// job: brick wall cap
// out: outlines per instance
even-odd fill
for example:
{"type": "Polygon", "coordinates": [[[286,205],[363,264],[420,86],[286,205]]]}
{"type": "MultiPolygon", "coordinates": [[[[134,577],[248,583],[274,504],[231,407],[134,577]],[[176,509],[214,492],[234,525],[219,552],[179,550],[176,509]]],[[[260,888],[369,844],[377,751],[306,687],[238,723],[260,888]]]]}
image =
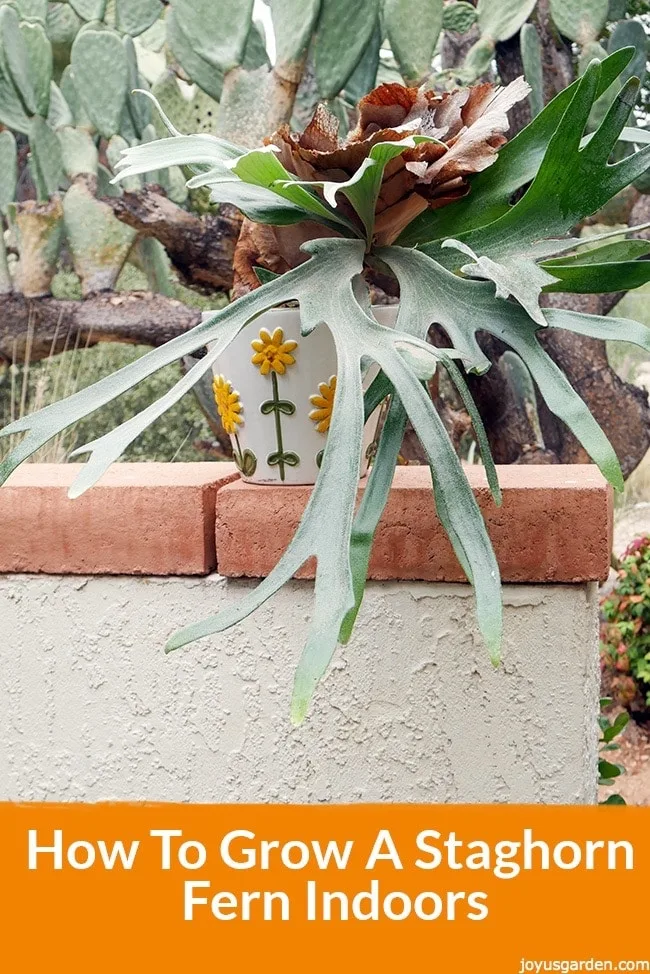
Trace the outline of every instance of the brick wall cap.
{"type": "MultiPolygon", "coordinates": [[[[234,463],[122,463],[111,466],[98,485],[73,502],[66,493],[78,472],[79,464],[23,464],[0,490],[0,572],[43,572],[61,574],[197,575],[215,570],[232,577],[266,577],[290,542],[312,488],[245,484],[240,480],[234,463]]],[[[497,468],[504,498],[502,507],[496,507],[490,497],[484,467],[474,464],[465,468],[484,515],[505,583],[580,583],[607,578],[610,560],[613,514],[612,491],[594,465],[510,465],[497,468]]],[[[370,567],[370,578],[459,582],[466,581],[435,511],[428,467],[397,467],[389,500],[376,535],[370,567]]],[[[307,563],[300,577],[312,577],[315,565],[307,563]]]]}
{"type": "MultiPolygon", "coordinates": [[[[490,496],[485,470],[481,465],[465,465],[466,472],[487,523],[504,582],[579,583],[607,578],[611,555],[613,520],[612,492],[597,467],[590,465],[506,465],[497,467],[504,505],[497,507],[490,496]]],[[[461,582],[466,580],[435,511],[429,469],[423,466],[401,466],[396,469],[390,497],[375,537],[369,571],[370,578],[461,582]]],[[[216,539],[219,573],[235,577],[264,577],[269,573],[285,549],[301,517],[311,489],[307,487],[260,486],[236,480],[219,491],[216,508],[216,539]],[[270,519],[275,529],[267,531],[270,519]]],[[[313,577],[315,565],[309,562],[299,573],[300,577],[313,577]]]]}

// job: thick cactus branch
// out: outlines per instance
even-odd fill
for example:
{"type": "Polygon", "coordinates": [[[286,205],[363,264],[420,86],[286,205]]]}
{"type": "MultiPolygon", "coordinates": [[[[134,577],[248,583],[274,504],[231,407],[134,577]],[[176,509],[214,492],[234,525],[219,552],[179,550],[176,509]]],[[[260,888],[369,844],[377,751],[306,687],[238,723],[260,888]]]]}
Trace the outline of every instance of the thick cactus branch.
{"type": "Polygon", "coordinates": [[[29,300],[17,293],[0,296],[0,360],[20,364],[25,361],[28,345],[30,361],[36,361],[74,347],[85,347],[108,341],[158,346],[190,329],[200,321],[201,313],[176,300],[148,292],[133,292],[117,293],[105,292],[80,301],[64,300],[47,297],[29,300]]]}
{"type": "Polygon", "coordinates": [[[163,244],[172,263],[186,283],[204,289],[228,290],[232,287],[234,251],[241,225],[241,219],[233,208],[224,205],[218,214],[200,217],[181,208],[166,197],[160,187],[148,185],[136,192],[128,192],[118,198],[106,198],[118,219],[136,230],[143,236],[156,238],[163,244]]]}

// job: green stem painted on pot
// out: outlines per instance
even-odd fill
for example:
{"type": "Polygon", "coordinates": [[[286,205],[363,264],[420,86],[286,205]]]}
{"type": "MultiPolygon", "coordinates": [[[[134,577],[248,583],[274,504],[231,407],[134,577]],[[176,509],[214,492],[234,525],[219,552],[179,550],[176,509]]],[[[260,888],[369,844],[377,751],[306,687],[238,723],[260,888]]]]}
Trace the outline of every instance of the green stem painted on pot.
{"type": "Polygon", "coordinates": [[[278,458],[277,462],[279,469],[281,481],[285,481],[285,463],[282,434],[282,428],[280,412],[276,405],[280,402],[277,375],[274,370],[271,375],[273,391],[273,401],[276,406],[274,410],[277,452],[278,458]]]}
{"type": "Polygon", "coordinates": [[[292,452],[285,452],[283,443],[281,415],[292,416],[295,412],[295,403],[280,398],[278,380],[274,370],[271,374],[273,398],[264,402],[260,407],[263,416],[273,412],[274,416],[276,439],[276,450],[268,455],[267,462],[270,466],[278,466],[281,480],[285,481],[285,466],[298,466],[300,460],[298,455],[292,452]]]}

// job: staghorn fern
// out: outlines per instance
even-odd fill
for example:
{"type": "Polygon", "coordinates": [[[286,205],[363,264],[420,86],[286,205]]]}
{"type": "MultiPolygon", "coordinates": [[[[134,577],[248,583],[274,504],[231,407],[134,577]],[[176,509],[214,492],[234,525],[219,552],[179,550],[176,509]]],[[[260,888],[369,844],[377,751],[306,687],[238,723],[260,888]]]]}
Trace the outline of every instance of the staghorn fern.
{"type": "MultiPolygon", "coordinates": [[[[501,500],[486,437],[459,367],[480,374],[490,366],[476,339],[480,330],[499,336],[525,363],[550,409],[570,426],[613,485],[623,486],[618,461],[601,429],[536,337],[544,328],[564,328],[586,335],[632,342],[650,351],[650,333],[636,321],[539,308],[540,290],[592,290],[605,278],[609,288],[626,287],[650,280],[650,262],[637,259],[646,253],[632,242],[609,243],[582,256],[579,241],[565,235],[570,228],[649,167],[650,145],[612,166],[608,161],[634,104],[635,85],[628,81],[592,138],[583,137],[593,103],[616,79],[633,55],[630,48],[590,66],[581,80],[557,97],[498,156],[471,133],[460,147],[435,125],[436,98],[419,105],[421,116],[404,111],[404,124],[365,136],[361,126],[351,142],[330,149],[354,160],[342,182],[331,182],[331,154],[321,159],[327,177],[318,175],[318,153],[312,153],[312,179],[299,178],[288,167],[297,142],[248,151],[211,136],[178,136],[126,149],[118,180],[180,164],[193,166],[193,185],[208,185],[215,201],[235,203],[252,222],[271,225],[280,240],[283,226],[310,223],[302,250],[309,258],[279,277],[257,269],[263,284],[187,333],[70,398],[9,425],[2,434],[27,434],[0,466],[1,480],[48,440],[169,363],[213,342],[211,350],[162,398],[108,434],[76,451],[90,455],[69,493],[74,498],[93,485],[127,446],[210,370],[216,358],[245,325],[267,309],[297,300],[305,339],[322,320],[332,332],[338,359],[337,395],[319,478],[292,542],[270,575],[233,607],[180,631],[167,644],[170,651],[233,626],[271,597],[313,555],[318,560],[311,631],[295,678],[292,717],[302,721],[314,690],[339,643],[350,639],[363,594],[373,536],[386,502],[406,421],[410,420],[429,460],[437,512],[476,594],[478,624],[495,664],[500,659],[501,609],[499,571],[476,500],[424,384],[439,365],[447,369],[472,416],[495,501],[501,500]],[[371,315],[364,270],[378,263],[398,280],[401,300],[396,329],[383,328],[371,315]],[[389,398],[390,406],[366,489],[355,514],[364,417],[389,398]],[[466,200],[451,195],[443,211],[430,206],[437,188],[449,194],[449,177],[470,191],[466,200]],[[454,349],[439,349],[425,343],[429,327],[435,321],[446,330],[454,349]],[[386,204],[383,190],[397,172],[405,181],[398,203],[386,204]],[[362,381],[370,362],[381,369],[364,397],[362,381]],[[508,202],[515,189],[533,181],[514,207],[508,202]],[[313,223],[327,227],[328,238],[314,240],[313,223]]],[[[493,93],[482,117],[488,139],[503,131],[503,112],[515,96],[507,91],[493,93]]],[[[514,100],[528,95],[528,87],[519,85],[514,100]]],[[[390,93],[384,88],[376,100],[382,105],[390,93]]]]}

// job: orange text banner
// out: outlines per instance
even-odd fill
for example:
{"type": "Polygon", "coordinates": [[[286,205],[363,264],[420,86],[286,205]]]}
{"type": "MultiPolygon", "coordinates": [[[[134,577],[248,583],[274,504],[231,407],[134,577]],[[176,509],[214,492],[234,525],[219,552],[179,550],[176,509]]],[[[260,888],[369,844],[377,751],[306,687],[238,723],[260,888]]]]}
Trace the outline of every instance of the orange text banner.
{"type": "Polygon", "coordinates": [[[510,974],[551,970],[650,970],[647,924],[636,920],[620,926],[622,903],[642,909],[650,873],[650,811],[638,808],[372,805],[368,806],[226,806],[119,804],[0,804],[0,853],[4,971],[134,971],[361,971],[494,972],[510,974]]]}

